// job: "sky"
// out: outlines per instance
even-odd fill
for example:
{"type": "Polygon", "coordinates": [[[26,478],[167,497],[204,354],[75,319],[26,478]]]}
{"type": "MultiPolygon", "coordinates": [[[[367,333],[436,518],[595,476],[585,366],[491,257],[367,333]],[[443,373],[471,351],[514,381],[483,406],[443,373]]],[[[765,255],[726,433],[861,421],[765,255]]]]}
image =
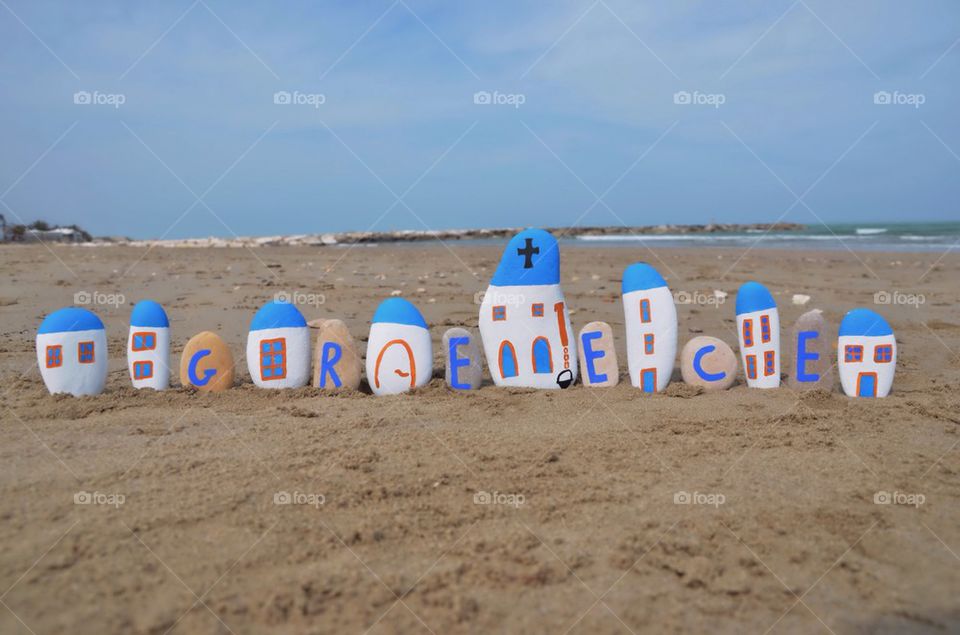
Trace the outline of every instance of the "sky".
{"type": "Polygon", "coordinates": [[[167,2],[0,0],[0,127],[0,211],[9,222],[77,223],[94,234],[142,238],[293,234],[361,230],[786,221],[806,224],[960,220],[960,4],[954,0],[910,2],[809,0],[640,2],[627,0],[537,1],[229,2],[225,0],[172,0],[167,2]]]}

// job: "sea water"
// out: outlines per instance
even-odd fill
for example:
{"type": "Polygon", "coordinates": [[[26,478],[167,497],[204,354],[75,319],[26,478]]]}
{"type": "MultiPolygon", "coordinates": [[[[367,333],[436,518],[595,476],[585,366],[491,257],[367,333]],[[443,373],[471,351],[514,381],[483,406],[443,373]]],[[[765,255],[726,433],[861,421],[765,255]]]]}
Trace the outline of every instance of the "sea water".
{"type": "Polygon", "coordinates": [[[575,229],[568,233],[578,245],[594,244],[603,246],[647,244],[652,247],[738,247],[764,249],[812,249],[889,251],[940,252],[950,250],[960,253],[960,222],[937,222],[933,223],[868,223],[821,225],[810,225],[799,231],[775,231],[753,230],[741,232],[724,232],[681,234],[648,234],[597,236],[576,235],[575,229]]]}

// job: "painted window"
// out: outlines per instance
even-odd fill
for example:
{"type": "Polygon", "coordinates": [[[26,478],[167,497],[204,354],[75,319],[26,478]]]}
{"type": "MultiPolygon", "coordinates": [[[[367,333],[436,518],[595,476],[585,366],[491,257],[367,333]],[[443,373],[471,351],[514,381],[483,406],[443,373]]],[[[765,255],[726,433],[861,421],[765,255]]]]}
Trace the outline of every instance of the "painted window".
{"type": "Polygon", "coordinates": [[[648,355],[654,354],[654,334],[650,333],[644,335],[644,353],[648,355]]]}
{"type": "Polygon", "coordinates": [[[845,345],[844,362],[861,362],[863,355],[863,345],[845,345]]]}
{"type": "Polygon", "coordinates": [[[90,341],[78,343],[78,361],[82,364],[89,364],[94,363],[95,357],[94,342],[90,341]]]}
{"type": "Polygon", "coordinates": [[[764,351],[764,375],[767,376],[773,375],[775,371],[775,351],[764,351]]]}
{"type": "Polygon", "coordinates": [[[511,342],[505,340],[500,345],[498,357],[500,371],[503,378],[514,377],[518,375],[516,357],[516,352],[511,342]]]}
{"type": "Polygon", "coordinates": [[[761,340],[764,344],[770,342],[771,338],[771,332],[769,315],[764,314],[760,317],[761,335],[761,340]]]}
{"type": "Polygon", "coordinates": [[[269,381],[282,379],[286,377],[286,363],[285,338],[276,338],[278,339],[262,340],[260,343],[260,363],[261,379],[264,381],[269,381]]]}
{"type": "Polygon", "coordinates": [[[746,355],[746,371],[748,379],[757,379],[757,363],[756,355],[746,355]]]}
{"type": "Polygon", "coordinates": [[[135,332],[133,335],[131,347],[133,351],[137,351],[154,350],[156,347],[156,336],[155,332],[135,332]]]}
{"type": "Polygon", "coordinates": [[[541,303],[534,303],[531,307],[531,313],[532,317],[544,317],[544,305],[541,303]]]}
{"type": "Polygon", "coordinates": [[[750,347],[754,345],[753,334],[753,319],[744,319],[742,326],[742,338],[744,347],[750,347]]]}
{"type": "Polygon", "coordinates": [[[649,299],[642,299],[640,302],[640,317],[642,323],[647,323],[651,322],[651,314],[650,303],[649,299]]]}
{"type": "Polygon", "coordinates": [[[544,337],[536,337],[532,345],[532,357],[534,373],[541,374],[553,373],[552,359],[549,341],[544,337]]]}
{"type": "Polygon", "coordinates": [[[62,367],[62,345],[48,345],[46,348],[46,368],[62,367]]]}
{"type": "Polygon", "coordinates": [[[133,363],[134,380],[139,380],[148,379],[153,377],[153,361],[139,361],[133,363]]]}
{"type": "Polygon", "coordinates": [[[874,350],[874,361],[877,363],[889,363],[892,359],[892,345],[877,345],[874,350]]]}
{"type": "Polygon", "coordinates": [[[492,317],[493,321],[506,321],[506,305],[498,305],[492,307],[492,317]]]}

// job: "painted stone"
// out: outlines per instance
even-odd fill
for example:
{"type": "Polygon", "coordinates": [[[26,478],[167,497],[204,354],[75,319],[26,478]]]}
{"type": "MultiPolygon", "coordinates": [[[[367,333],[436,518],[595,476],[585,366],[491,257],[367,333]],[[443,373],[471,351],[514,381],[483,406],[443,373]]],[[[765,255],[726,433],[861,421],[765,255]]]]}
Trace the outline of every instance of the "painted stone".
{"type": "Polygon", "coordinates": [[[847,313],[840,324],[838,342],[838,365],[841,384],[846,395],[853,397],[884,397],[889,394],[894,378],[897,355],[897,346],[893,330],[881,315],[871,309],[859,308],[847,313]]]}
{"type": "Polygon", "coordinates": [[[361,381],[362,362],[354,340],[344,322],[338,319],[326,319],[319,327],[316,343],[312,386],[327,390],[358,390],[361,381]]]}
{"type": "Polygon", "coordinates": [[[607,323],[597,321],[589,323],[582,328],[579,335],[581,377],[584,385],[595,387],[609,387],[617,385],[619,381],[619,370],[612,329],[607,323]]]}
{"type": "Polygon", "coordinates": [[[728,389],[735,382],[737,369],[737,358],[731,347],[721,340],[713,337],[705,336],[697,336],[686,343],[681,352],[680,363],[682,377],[685,383],[701,387],[706,391],[716,391],[728,389]]]}
{"type": "Polygon", "coordinates": [[[802,314],[794,324],[791,334],[794,355],[787,382],[790,387],[795,390],[820,389],[833,390],[834,380],[832,347],[833,341],[827,331],[827,326],[821,310],[815,309],[802,314]]]}
{"type": "Polygon", "coordinates": [[[568,388],[577,378],[577,346],[560,282],[560,257],[558,243],[550,233],[539,229],[527,229],[516,235],[509,241],[480,306],[479,326],[488,367],[494,382],[497,386],[525,387],[549,389],[568,388]]]}
{"type": "Polygon", "coordinates": [[[39,327],[36,340],[37,360],[44,383],[51,394],[67,393],[77,396],[100,394],[105,386],[108,362],[108,354],[105,328],[100,318],[87,309],[67,307],[48,314],[39,327]]]}
{"type": "Polygon", "coordinates": [[[366,373],[371,390],[377,395],[386,395],[402,393],[414,388],[426,385],[432,376],[432,343],[426,322],[417,307],[404,298],[390,297],[383,301],[374,314],[369,334],[366,356],[366,373]]]}
{"type": "Polygon", "coordinates": [[[670,382],[677,351],[677,315],[674,299],[663,277],[649,264],[640,262],[629,265],[624,272],[622,280],[622,295],[625,319],[627,360],[631,384],[645,392],[659,392],[664,390],[670,382]]]}
{"type": "Polygon", "coordinates": [[[192,386],[201,391],[210,392],[218,392],[233,387],[235,373],[233,356],[228,346],[219,336],[212,332],[204,331],[192,337],[187,343],[182,353],[180,365],[180,382],[184,387],[192,386]]]}
{"type": "Polygon", "coordinates": [[[736,322],[741,356],[748,386],[755,388],[777,388],[780,384],[780,331],[778,310],[771,294],[761,283],[751,281],[743,284],[738,291],[736,299],[736,322]]]}
{"type": "Polygon", "coordinates": [[[445,379],[448,386],[458,390],[471,390],[479,388],[482,378],[482,364],[479,340],[472,332],[466,329],[457,327],[447,330],[443,337],[443,354],[445,362],[445,379]]]}
{"type": "Polygon", "coordinates": [[[301,312],[292,304],[287,302],[271,301],[258,310],[251,322],[247,340],[246,355],[248,370],[255,385],[262,388],[282,389],[305,386],[310,378],[311,353],[309,328],[301,312]]]}
{"type": "Polygon", "coordinates": [[[170,355],[170,332],[167,314],[159,303],[151,300],[142,300],[135,305],[131,314],[127,346],[127,360],[128,370],[134,389],[149,388],[163,391],[169,387],[170,379],[169,359],[170,355]]]}

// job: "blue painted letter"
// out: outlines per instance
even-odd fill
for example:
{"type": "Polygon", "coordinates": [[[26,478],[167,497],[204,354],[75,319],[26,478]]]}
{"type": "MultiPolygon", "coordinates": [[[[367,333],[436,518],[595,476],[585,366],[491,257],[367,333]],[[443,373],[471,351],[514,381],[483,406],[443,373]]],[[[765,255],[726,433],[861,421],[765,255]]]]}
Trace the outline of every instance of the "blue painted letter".
{"type": "Polygon", "coordinates": [[[819,359],[819,354],[815,352],[808,352],[806,349],[806,340],[818,338],[819,333],[815,331],[804,331],[797,334],[796,374],[796,380],[799,382],[817,382],[820,378],[820,374],[807,374],[805,370],[805,365],[807,361],[814,361],[819,359]]]}
{"type": "Polygon", "coordinates": [[[188,366],[188,377],[194,386],[205,386],[216,373],[216,369],[208,368],[203,371],[204,376],[201,378],[196,375],[197,365],[201,359],[211,354],[211,350],[207,349],[200,349],[192,356],[188,366]]]}
{"type": "Polygon", "coordinates": [[[466,345],[469,343],[469,339],[465,337],[451,337],[448,343],[448,350],[451,386],[456,389],[463,390],[470,390],[470,385],[459,382],[458,371],[459,367],[469,366],[470,360],[466,358],[459,357],[457,353],[457,346],[466,345]]]}
{"type": "Polygon", "coordinates": [[[608,378],[605,373],[597,373],[594,364],[594,360],[604,357],[605,351],[596,351],[592,349],[591,341],[602,337],[602,332],[596,331],[587,333],[583,333],[581,337],[581,343],[583,351],[584,360],[589,378],[591,384],[606,382],[608,378]]]}
{"type": "Polygon", "coordinates": [[[717,381],[721,380],[726,376],[726,372],[713,373],[709,373],[704,370],[701,365],[701,361],[704,356],[715,350],[715,345],[708,345],[700,348],[694,356],[693,365],[694,370],[700,378],[706,381],[717,381]]]}
{"type": "Polygon", "coordinates": [[[319,387],[323,388],[326,387],[326,375],[329,374],[336,388],[341,387],[342,383],[334,367],[340,359],[342,355],[342,347],[338,344],[334,342],[325,342],[321,352],[321,366],[319,374],[319,387]]]}

